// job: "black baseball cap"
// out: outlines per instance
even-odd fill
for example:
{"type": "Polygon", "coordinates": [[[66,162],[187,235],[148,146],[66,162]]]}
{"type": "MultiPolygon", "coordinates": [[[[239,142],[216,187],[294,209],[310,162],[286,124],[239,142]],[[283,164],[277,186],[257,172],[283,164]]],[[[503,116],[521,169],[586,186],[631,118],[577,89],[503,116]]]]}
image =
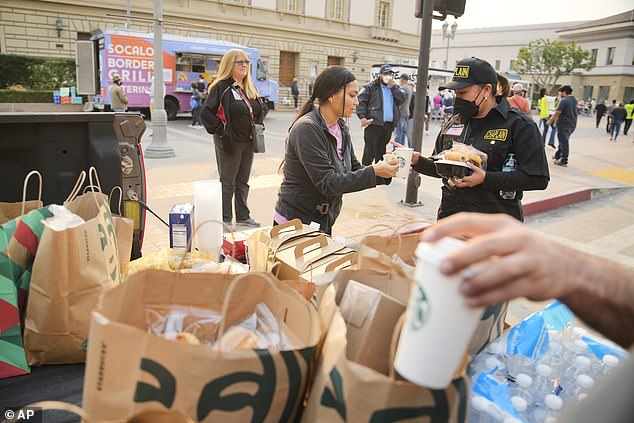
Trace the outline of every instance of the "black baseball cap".
{"type": "Polygon", "coordinates": [[[450,89],[455,90],[464,88],[473,85],[492,84],[495,88],[497,85],[497,73],[491,65],[487,61],[474,57],[463,59],[457,64],[451,81],[441,86],[439,89],[450,89]]]}
{"type": "Polygon", "coordinates": [[[390,73],[394,73],[393,69],[392,69],[391,65],[387,64],[381,65],[379,73],[382,74],[390,72],[390,73]]]}

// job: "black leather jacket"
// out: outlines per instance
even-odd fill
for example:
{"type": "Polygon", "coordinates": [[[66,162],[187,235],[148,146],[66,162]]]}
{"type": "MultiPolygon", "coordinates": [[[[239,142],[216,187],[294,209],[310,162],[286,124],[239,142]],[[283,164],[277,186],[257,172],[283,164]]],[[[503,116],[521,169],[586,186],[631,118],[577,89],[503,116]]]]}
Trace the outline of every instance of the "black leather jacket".
{"type": "MultiPolygon", "coordinates": [[[[359,95],[359,103],[356,109],[357,114],[359,118],[373,119],[372,125],[383,125],[383,101],[382,84],[379,78],[364,86],[359,95]]],[[[400,117],[399,106],[405,101],[405,94],[395,83],[391,89],[393,96],[393,108],[394,112],[393,119],[393,123],[396,124],[400,117]]]]}

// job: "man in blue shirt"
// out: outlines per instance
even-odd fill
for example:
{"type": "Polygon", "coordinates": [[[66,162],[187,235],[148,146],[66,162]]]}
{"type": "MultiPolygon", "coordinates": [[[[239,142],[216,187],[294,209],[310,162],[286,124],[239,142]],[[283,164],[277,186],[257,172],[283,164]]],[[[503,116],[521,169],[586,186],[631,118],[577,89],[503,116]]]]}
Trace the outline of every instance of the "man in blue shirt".
{"type": "Polygon", "coordinates": [[[395,123],[398,123],[400,117],[399,106],[405,101],[405,94],[394,81],[394,73],[389,63],[381,66],[379,74],[376,79],[364,86],[359,95],[359,104],[356,109],[358,116],[361,120],[361,124],[364,129],[364,139],[365,145],[362,160],[364,166],[370,165],[373,161],[378,163],[382,160],[387,144],[390,140],[395,123]]]}
{"type": "Polygon", "coordinates": [[[569,138],[576,128],[577,122],[577,100],[572,94],[572,89],[568,84],[560,88],[559,93],[561,100],[556,110],[550,119],[548,120],[547,125],[552,125],[556,120],[557,132],[557,137],[559,142],[559,146],[554,156],[554,164],[562,166],[567,166],[569,153],[569,138]]]}

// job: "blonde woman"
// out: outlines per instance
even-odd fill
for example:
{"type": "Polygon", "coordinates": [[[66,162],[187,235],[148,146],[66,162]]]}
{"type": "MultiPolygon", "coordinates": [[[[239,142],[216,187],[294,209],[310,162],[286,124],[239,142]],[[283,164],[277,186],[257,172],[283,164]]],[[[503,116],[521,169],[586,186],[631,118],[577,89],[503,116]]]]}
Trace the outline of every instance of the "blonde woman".
{"type": "Polygon", "coordinates": [[[211,85],[201,113],[201,120],[208,133],[213,134],[216,159],[222,186],[223,221],[232,227],[233,217],[232,202],[235,197],[236,224],[253,227],[261,226],[251,217],[247,202],[249,187],[248,183],[254,156],[254,148],[252,136],[252,123],[261,123],[265,114],[265,106],[259,99],[257,91],[251,79],[251,64],[246,53],[239,49],[231,49],[224,54],[215,79],[211,85]]]}

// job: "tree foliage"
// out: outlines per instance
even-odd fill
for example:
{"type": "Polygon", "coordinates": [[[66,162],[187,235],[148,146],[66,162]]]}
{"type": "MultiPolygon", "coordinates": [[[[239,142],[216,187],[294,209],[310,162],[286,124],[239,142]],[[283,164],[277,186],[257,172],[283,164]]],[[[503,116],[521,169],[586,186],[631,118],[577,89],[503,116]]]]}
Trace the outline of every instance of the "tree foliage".
{"type": "Polygon", "coordinates": [[[21,85],[26,88],[37,90],[56,89],[62,86],[71,86],[75,85],[75,63],[73,59],[57,59],[38,57],[9,54],[0,54],[0,89],[17,84],[21,85]]]}
{"type": "Polygon", "coordinates": [[[561,76],[570,74],[576,70],[590,70],[595,66],[591,59],[591,55],[590,51],[581,49],[574,42],[568,43],[559,40],[551,41],[548,39],[537,39],[529,41],[529,46],[521,48],[514,65],[514,70],[522,74],[528,74],[536,84],[549,90],[555,85],[561,76]]]}

